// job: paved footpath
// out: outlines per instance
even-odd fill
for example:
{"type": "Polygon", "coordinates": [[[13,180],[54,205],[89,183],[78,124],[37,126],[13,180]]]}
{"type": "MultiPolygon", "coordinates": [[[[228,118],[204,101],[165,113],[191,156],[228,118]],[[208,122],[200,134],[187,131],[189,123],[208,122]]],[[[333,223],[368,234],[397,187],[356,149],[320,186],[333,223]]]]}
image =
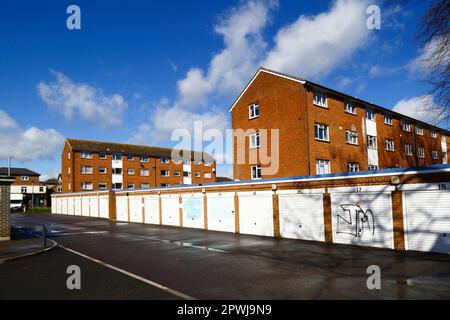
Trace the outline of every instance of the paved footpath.
{"type": "Polygon", "coordinates": [[[0,289],[1,298],[15,297],[40,298],[55,297],[110,298],[129,297],[164,299],[190,297],[200,299],[425,299],[450,299],[450,255],[408,252],[340,245],[328,245],[324,243],[242,235],[182,228],[110,222],[102,219],[56,215],[35,214],[31,215],[13,215],[13,224],[24,227],[46,224],[51,238],[63,246],[97,261],[93,261],[63,249],[54,250],[42,255],[0,265],[0,286],[6,286],[9,290],[0,289]],[[80,265],[83,281],[83,289],[78,293],[68,292],[65,286],[67,266],[72,263],[80,265]],[[369,290],[366,284],[369,265],[378,265],[381,269],[381,290],[369,290]],[[44,288],[51,288],[50,293],[44,293],[44,288]],[[15,284],[16,289],[10,289],[10,284],[15,284]]]}

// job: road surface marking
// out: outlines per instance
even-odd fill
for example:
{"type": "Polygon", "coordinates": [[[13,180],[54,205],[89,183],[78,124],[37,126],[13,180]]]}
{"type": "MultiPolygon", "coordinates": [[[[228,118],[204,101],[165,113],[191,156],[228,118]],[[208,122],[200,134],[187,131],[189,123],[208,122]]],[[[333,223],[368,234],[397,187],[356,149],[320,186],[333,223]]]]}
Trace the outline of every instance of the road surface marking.
{"type": "Polygon", "coordinates": [[[59,243],[59,247],[63,248],[63,249],[72,253],[80,256],[106,267],[121,273],[138,280],[172,294],[183,299],[188,300],[197,300],[197,299],[170,288],[153,281],[134,274],[122,269],[109,264],[102,261],[89,256],[82,253],[66,247],[60,244],[59,243]]]}

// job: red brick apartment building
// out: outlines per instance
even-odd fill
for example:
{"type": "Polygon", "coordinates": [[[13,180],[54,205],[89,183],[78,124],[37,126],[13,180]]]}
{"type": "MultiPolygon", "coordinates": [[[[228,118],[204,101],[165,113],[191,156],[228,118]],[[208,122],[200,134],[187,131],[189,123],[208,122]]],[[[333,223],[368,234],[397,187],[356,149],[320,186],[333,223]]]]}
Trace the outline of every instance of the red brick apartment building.
{"type": "Polygon", "coordinates": [[[362,171],[389,168],[419,166],[435,164],[446,164],[448,160],[447,151],[450,147],[450,136],[449,132],[390,110],[297,77],[262,68],[260,68],[231,107],[233,130],[241,129],[245,131],[245,148],[238,146],[238,139],[234,137],[234,179],[242,180],[333,173],[352,171],[362,171]],[[270,164],[261,164],[259,152],[266,143],[269,156],[272,145],[270,129],[279,129],[279,168],[275,174],[265,175],[263,170],[270,164]],[[245,162],[238,163],[238,151],[245,149],[245,162]],[[261,133],[263,129],[268,129],[267,140],[261,133]]]}
{"type": "Polygon", "coordinates": [[[215,181],[216,175],[216,165],[214,159],[206,153],[189,151],[184,153],[183,158],[187,154],[191,156],[186,160],[172,159],[172,149],[156,147],[72,139],[65,139],[62,155],[62,192],[75,192],[91,190],[126,189],[133,189],[188,184],[201,184],[215,181]]]}

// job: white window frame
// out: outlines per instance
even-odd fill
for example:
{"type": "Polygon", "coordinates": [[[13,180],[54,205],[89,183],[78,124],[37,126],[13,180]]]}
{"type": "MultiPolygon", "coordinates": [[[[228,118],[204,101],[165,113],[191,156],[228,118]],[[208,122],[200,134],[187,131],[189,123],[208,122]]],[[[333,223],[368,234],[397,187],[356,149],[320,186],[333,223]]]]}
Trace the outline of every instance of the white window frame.
{"type": "Polygon", "coordinates": [[[149,156],[145,155],[141,155],[139,161],[143,163],[149,162],[149,156]]]}
{"type": "Polygon", "coordinates": [[[404,154],[408,156],[412,156],[413,155],[412,146],[411,144],[404,144],[404,154]]]}
{"type": "Polygon", "coordinates": [[[393,126],[391,125],[393,125],[393,120],[391,116],[387,114],[384,114],[384,124],[389,125],[393,126]]]}
{"type": "Polygon", "coordinates": [[[431,134],[430,132],[431,136],[431,138],[436,139],[437,139],[437,132],[435,130],[431,130],[431,134]]]}
{"type": "Polygon", "coordinates": [[[417,152],[418,158],[423,159],[425,158],[425,151],[424,147],[420,146],[417,147],[417,152]]]}
{"type": "Polygon", "coordinates": [[[368,165],[368,170],[370,171],[374,171],[379,169],[378,166],[379,165],[368,165]]]}
{"type": "Polygon", "coordinates": [[[375,111],[368,109],[366,109],[366,119],[372,121],[376,121],[375,111]]]}
{"type": "Polygon", "coordinates": [[[99,183],[99,190],[107,190],[107,183],[101,183],[103,182],[99,183]]]}
{"type": "Polygon", "coordinates": [[[127,189],[135,189],[134,186],[134,184],[127,184],[127,189]]]}
{"type": "Polygon", "coordinates": [[[81,169],[81,174],[93,174],[93,167],[91,166],[82,166],[81,169]]]}
{"type": "Polygon", "coordinates": [[[85,151],[83,151],[80,153],[80,157],[83,159],[93,159],[93,156],[91,152],[85,151]]]}
{"type": "Polygon", "coordinates": [[[169,158],[163,157],[160,158],[160,163],[164,164],[168,164],[170,162],[169,158]]]}
{"type": "Polygon", "coordinates": [[[259,103],[254,103],[249,105],[249,119],[251,119],[258,118],[260,115],[260,110],[259,103]]]}
{"type": "Polygon", "coordinates": [[[123,169],[121,168],[112,168],[112,174],[115,175],[122,175],[123,173],[123,169]],[[117,171],[119,171],[120,169],[120,173],[117,173],[117,171]]]}
{"type": "Polygon", "coordinates": [[[102,152],[101,151],[98,155],[99,159],[102,160],[106,160],[107,158],[107,154],[102,152]]]}
{"type": "Polygon", "coordinates": [[[357,163],[349,162],[351,163],[347,163],[347,168],[348,172],[359,172],[360,170],[359,164],[357,163]]]}
{"type": "Polygon", "coordinates": [[[149,183],[141,183],[140,186],[141,189],[148,189],[150,185],[149,183]]]}
{"type": "Polygon", "coordinates": [[[347,144],[358,145],[358,133],[356,131],[346,130],[345,133],[345,139],[347,144]]]}
{"type": "Polygon", "coordinates": [[[416,134],[422,136],[424,135],[424,131],[423,127],[416,126],[416,134]]]}
{"type": "Polygon", "coordinates": [[[99,167],[99,174],[107,174],[107,168],[105,167],[99,167]],[[104,169],[104,172],[102,172],[102,169],[104,169]]]}
{"type": "Polygon", "coordinates": [[[345,101],[344,107],[344,111],[347,113],[355,115],[357,114],[356,111],[356,106],[351,102],[347,101],[346,103],[345,101]]]}
{"type": "Polygon", "coordinates": [[[29,181],[29,177],[30,176],[25,175],[21,176],[21,181],[29,181]]]}
{"type": "Polygon", "coordinates": [[[254,133],[249,136],[250,142],[250,149],[255,149],[260,147],[260,136],[259,132],[255,132],[257,133],[254,133]]]}
{"type": "MultiPolygon", "coordinates": [[[[27,193],[27,187],[21,187],[21,193],[27,193]]],[[[69,189],[70,191],[70,188],[69,189]]]]}
{"type": "Polygon", "coordinates": [[[175,172],[174,170],[174,177],[180,177],[181,175],[181,174],[180,170],[176,170],[175,172]]]}
{"type": "Polygon", "coordinates": [[[127,155],[126,159],[128,160],[126,161],[134,161],[135,160],[134,155],[127,155]]]}
{"type": "Polygon", "coordinates": [[[127,168],[127,175],[135,175],[134,168],[127,168]]]}
{"type": "Polygon", "coordinates": [[[122,154],[120,153],[113,153],[112,156],[112,160],[115,161],[121,161],[122,159],[122,154]]]}
{"type": "Polygon", "coordinates": [[[199,178],[201,177],[201,173],[199,172],[195,172],[194,175],[194,177],[199,178]]]}
{"type": "Polygon", "coordinates": [[[390,139],[386,139],[385,142],[385,150],[387,151],[391,151],[391,152],[395,151],[395,147],[394,140],[390,139]]]}
{"type": "Polygon", "coordinates": [[[328,125],[317,123],[315,123],[314,126],[314,135],[316,140],[321,141],[329,141],[329,129],[328,125]],[[323,130],[325,138],[320,138],[320,130],[323,130]],[[316,130],[318,135],[316,137],[316,130]],[[316,129],[317,127],[317,131],[316,129]]]}
{"type": "Polygon", "coordinates": [[[370,149],[377,150],[377,138],[376,136],[368,135],[367,136],[367,148],[370,149]]]}
{"type": "Polygon", "coordinates": [[[119,190],[123,189],[123,183],[113,183],[112,188],[116,190],[119,190]],[[117,186],[121,185],[120,186],[120,187],[117,186]]]}
{"type": "Polygon", "coordinates": [[[211,179],[212,178],[212,174],[209,172],[205,172],[204,174],[204,178],[209,179],[211,179]]]}
{"type": "Polygon", "coordinates": [[[316,160],[316,174],[327,174],[331,173],[331,167],[330,162],[329,160],[317,159],[316,160]]]}
{"type": "Polygon", "coordinates": [[[91,182],[81,182],[81,189],[84,190],[93,190],[93,183],[91,182]],[[88,187],[89,186],[91,187],[88,187]]]}
{"type": "Polygon", "coordinates": [[[439,154],[438,150],[432,150],[432,159],[434,160],[438,160],[439,158],[439,154]]]}
{"type": "Polygon", "coordinates": [[[142,169],[141,167],[139,174],[140,176],[144,176],[146,177],[150,176],[150,170],[148,169],[142,169]]]}
{"type": "Polygon", "coordinates": [[[253,180],[257,180],[262,179],[261,169],[261,165],[252,165],[251,168],[251,179],[253,180]]]}
{"type": "Polygon", "coordinates": [[[319,107],[326,108],[328,108],[327,98],[327,94],[325,92],[317,90],[316,89],[313,93],[313,104],[319,107]]]}
{"type": "Polygon", "coordinates": [[[170,177],[170,171],[168,170],[161,170],[160,173],[162,177],[170,177]],[[164,171],[166,174],[163,174],[164,171]]]}
{"type": "Polygon", "coordinates": [[[204,166],[209,167],[211,166],[211,162],[205,161],[204,164],[204,166]]]}
{"type": "Polygon", "coordinates": [[[403,121],[402,126],[403,131],[406,132],[411,132],[411,127],[410,123],[409,123],[405,121],[403,121]]]}

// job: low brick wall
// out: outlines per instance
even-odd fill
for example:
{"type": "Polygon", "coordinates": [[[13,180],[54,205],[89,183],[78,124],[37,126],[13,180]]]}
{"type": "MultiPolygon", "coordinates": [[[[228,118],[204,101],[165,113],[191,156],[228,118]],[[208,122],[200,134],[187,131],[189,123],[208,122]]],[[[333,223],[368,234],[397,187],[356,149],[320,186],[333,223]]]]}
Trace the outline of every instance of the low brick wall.
{"type": "Polygon", "coordinates": [[[10,240],[10,186],[15,179],[0,178],[0,241],[5,240],[10,240]]]}

